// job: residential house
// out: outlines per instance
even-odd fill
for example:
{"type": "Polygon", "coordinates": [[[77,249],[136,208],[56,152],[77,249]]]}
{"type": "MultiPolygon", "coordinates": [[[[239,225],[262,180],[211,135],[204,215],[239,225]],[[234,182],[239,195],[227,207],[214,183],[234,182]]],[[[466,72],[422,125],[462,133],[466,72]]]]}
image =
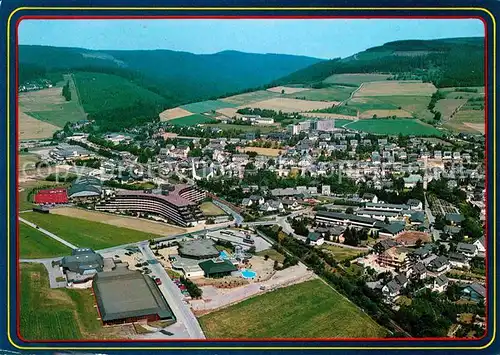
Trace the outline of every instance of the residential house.
{"type": "Polygon", "coordinates": [[[422,176],[414,174],[413,174],[408,177],[404,177],[403,179],[404,181],[404,187],[407,188],[413,188],[418,184],[416,183],[422,182],[422,176]]]}
{"type": "Polygon", "coordinates": [[[431,261],[428,265],[428,269],[438,274],[440,274],[444,273],[449,270],[450,266],[449,260],[444,256],[439,256],[431,261]]]}
{"type": "Polygon", "coordinates": [[[461,242],[457,244],[457,252],[460,253],[464,254],[466,257],[471,258],[475,257],[477,254],[477,249],[475,245],[474,244],[464,243],[461,242]]]}
{"type": "Polygon", "coordinates": [[[382,266],[403,272],[407,270],[411,263],[409,256],[412,250],[404,247],[399,247],[395,246],[388,249],[384,251],[377,256],[377,263],[382,266]]]}
{"type": "Polygon", "coordinates": [[[464,222],[464,216],[458,213],[448,213],[446,214],[445,215],[445,221],[452,225],[460,225],[463,220],[464,222]]]}
{"type": "Polygon", "coordinates": [[[409,199],[407,203],[411,210],[422,210],[423,206],[422,202],[420,200],[414,199],[409,199]]]}
{"type": "Polygon", "coordinates": [[[462,291],[462,298],[465,299],[476,302],[479,302],[485,299],[486,295],[486,290],[484,286],[480,284],[476,283],[471,283],[463,288],[462,291]]]}
{"type": "Polygon", "coordinates": [[[394,280],[392,280],[386,284],[382,289],[382,293],[384,297],[387,301],[391,301],[395,299],[400,293],[401,289],[401,286],[394,280]]]}
{"type": "Polygon", "coordinates": [[[449,281],[447,277],[443,274],[438,276],[434,279],[433,287],[433,291],[438,292],[440,293],[445,291],[448,285],[449,281]]]}
{"type": "Polygon", "coordinates": [[[427,270],[423,263],[422,262],[418,262],[413,266],[411,270],[411,274],[413,278],[422,280],[426,278],[427,276],[427,270]]]}
{"type": "Polygon", "coordinates": [[[483,236],[474,242],[474,243],[472,244],[476,246],[477,254],[478,257],[485,257],[486,249],[485,241],[485,237],[483,236]]]}
{"type": "Polygon", "coordinates": [[[450,252],[448,256],[449,260],[451,266],[457,268],[470,268],[470,266],[467,258],[464,254],[460,253],[450,252]]]}
{"type": "Polygon", "coordinates": [[[310,245],[314,245],[312,246],[318,245],[318,246],[323,244],[324,243],[324,239],[322,235],[320,233],[314,232],[310,232],[307,237],[307,238],[306,242],[310,245]]]}

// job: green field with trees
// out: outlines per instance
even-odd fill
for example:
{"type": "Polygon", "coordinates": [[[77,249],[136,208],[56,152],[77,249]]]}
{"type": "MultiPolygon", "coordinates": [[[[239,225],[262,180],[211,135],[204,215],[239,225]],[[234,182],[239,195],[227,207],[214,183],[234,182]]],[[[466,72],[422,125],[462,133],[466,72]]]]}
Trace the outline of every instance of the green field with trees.
{"type": "Polygon", "coordinates": [[[224,309],[200,317],[199,321],[208,339],[225,338],[338,338],[342,337],[355,338],[364,337],[371,338],[382,337],[386,336],[386,330],[371,319],[337,292],[319,280],[313,280],[273,291],[260,296],[256,296],[224,309]]]}
{"type": "Polygon", "coordinates": [[[216,123],[217,121],[210,117],[200,114],[194,114],[187,116],[183,117],[174,119],[168,121],[168,124],[180,126],[195,126],[199,124],[201,124],[216,123]]]}

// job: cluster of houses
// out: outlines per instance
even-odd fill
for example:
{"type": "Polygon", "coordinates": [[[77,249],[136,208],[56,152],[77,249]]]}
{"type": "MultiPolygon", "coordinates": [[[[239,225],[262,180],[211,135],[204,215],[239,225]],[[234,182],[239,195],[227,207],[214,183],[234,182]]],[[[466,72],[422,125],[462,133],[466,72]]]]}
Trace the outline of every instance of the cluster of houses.
{"type": "Polygon", "coordinates": [[[46,79],[38,79],[40,80],[27,81],[22,84],[18,86],[18,92],[26,92],[40,90],[47,88],[52,88],[53,86],[52,82],[46,79]]]}

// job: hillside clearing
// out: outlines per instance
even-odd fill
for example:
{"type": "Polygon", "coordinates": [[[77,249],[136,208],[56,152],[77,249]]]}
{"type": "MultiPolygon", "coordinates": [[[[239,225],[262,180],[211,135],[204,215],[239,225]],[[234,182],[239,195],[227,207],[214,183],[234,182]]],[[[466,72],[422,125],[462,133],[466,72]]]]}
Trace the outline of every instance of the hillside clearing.
{"type": "Polygon", "coordinates": [[[425,83],[417,81],[383,81],[381,82],[372,82],[364,83],[362,87],[354,94],[355,97],[372,96],[394,96],[392,95],[401,96],[405,95],[416,96],[431,96],[437,89],[430,83],[425,83]]]}
{"type": "Polygon", "coordinates": [[[205,101],[197,102],[180,106],[181,109],[194,113],[198,113],[199,114],[207,112],[215,111],[218,109],[235,107],[236,105],[231,103],[219,100],[209,100],[205,101]]]}
{"type": "Polygon", "coordinates": [[[267,91],[283,94],[292,94],[309,90],[309,88],[291,87],[282,86],[279,86],[275,87],[267,89],[267,91]]]}
{"type": "Polygon", "coordinates": [[[330,84],[349,84],[358,86],[362,83],[366,82],[379,81],[383,81],[392,76],[388,74],[381,74],[371,73],[373,74],[367,73],[368,74],[362,73],[354,73],[352,74],[335,74],[323,80],[324,83],[330,84]]]}
{"type": "Polygon", "coordinates": [[[175,108],[170,109],[163,111],[160,115],[160,120],[162,121],[166,121],[192,115],[193,113],[178,107],[175,108]]]}
{"type": "Polygon", "coordinates": [[[331,87],[319,89],[312,89],[305,91],[293,94],[286,95],[285,97],[290,98],[294,98],[306,100],[317,101],[341,101],[345,100],[349,98],[354,89],[353,87],[339,86],[331,86],[331,87]]]}
{"type": "Polygon", "coordinates": [[[232,306],[200,317],[199,321],[208,339],[227,338],[336,338],[381,337],[387,334],[385,330],[337,292],[319,280],[314,280],[294,285],[251,298],[232,306]]]}
{"type": "Polygon", "coordinates": [[[288,98],[275,98],[267,100],[252,103],[241,107],[241,108],[245,107],[254,108],[267,109],[289,113],[310,111],[320,109],[327,108],[332,106],[338,104],[338,102],[332,101],[328,102],[316,101],[301,100],[288,98]]]}
{"type": "Polygon", "coordinates": [[[228,102],[237,105],[243,105],[272,98],[279,97],[281,96],[281,94],[265,90],[258,90],[260,91],[255,91],[227,97],[219,100],[221,101],[228,102]]]}

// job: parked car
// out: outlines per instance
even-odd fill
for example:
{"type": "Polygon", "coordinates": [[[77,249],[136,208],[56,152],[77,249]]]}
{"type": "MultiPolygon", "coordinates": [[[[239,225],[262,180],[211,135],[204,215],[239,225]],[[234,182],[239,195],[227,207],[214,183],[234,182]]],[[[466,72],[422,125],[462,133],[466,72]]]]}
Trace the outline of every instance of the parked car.
{"type": "Polygon", "coordinates": [[[161,285],[162,283],[160,279],[159,278],[155,278],[155,281],[157,285],[161,285]]]}

